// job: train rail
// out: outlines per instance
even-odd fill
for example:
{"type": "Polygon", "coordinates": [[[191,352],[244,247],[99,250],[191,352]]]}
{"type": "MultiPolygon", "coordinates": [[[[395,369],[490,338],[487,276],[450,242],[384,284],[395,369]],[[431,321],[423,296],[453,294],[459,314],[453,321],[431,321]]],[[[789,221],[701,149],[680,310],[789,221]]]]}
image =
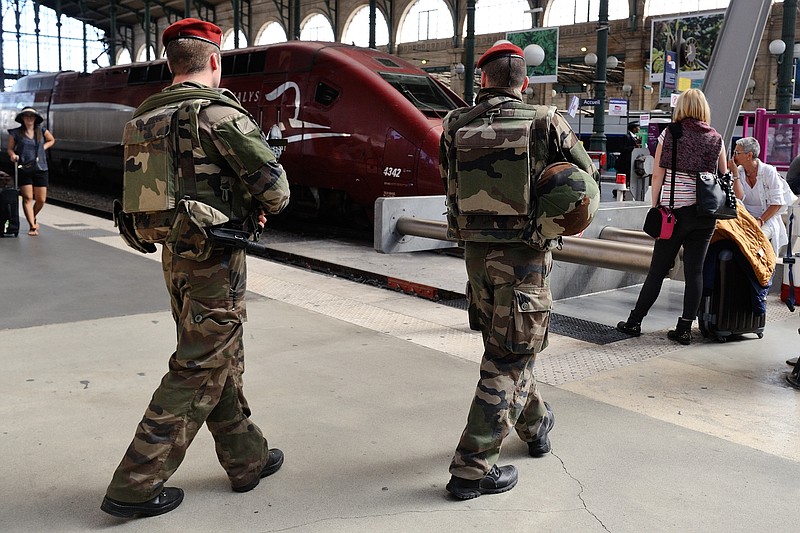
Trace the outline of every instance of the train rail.
{"type": "MultiPolygon", "coordinates": [[[[267,252],[248,254],[263,260],[268,260],[361,283],[415,295],[427,299],[462,307],[464,295],[460,292],[404,281],[364,262],[354,265],[338,259],[335,252],[321,255],[299,251],[298,248],[305,248],[310,251],[324,249],[341,249],[350,254],[364,252],[372,255],[373,231],[371,227],[351,227],[335,224],[319,219],[311,219],[289,213],[268,217],[266,230],[259,241],[267,247],[267,252]],[[297,243],[308,242],[308,246],[297,247],[297,243]]],[[[48,202],[63,208],[81,212],[107,220],[112,220],[112,202],[116,195],[109,193],[100,193],[57,182],[51,184],[48,193],[48,202]]],[[[436,255],[460,255],[461,249],[444,250],[436,255]]],[[[385,261],[387,256],[380,256],[385,261]]]]}

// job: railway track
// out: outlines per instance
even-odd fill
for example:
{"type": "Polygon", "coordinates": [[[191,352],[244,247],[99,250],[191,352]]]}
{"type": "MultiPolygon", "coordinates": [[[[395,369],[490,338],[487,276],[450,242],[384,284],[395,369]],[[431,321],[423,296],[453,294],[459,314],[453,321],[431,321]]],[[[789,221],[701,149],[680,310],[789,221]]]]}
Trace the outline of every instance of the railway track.
{"type": "MultiPolygon", "coordinates": [[[[288,213],[275,216],[268,217],[267,226],[260,242],[269,248],[265,253],[250,253],[250,255],[299,268],[344,278],[355,282],[408,293],[427,299],[458,305],[463,303],[463,294],[438,289],[432,289],[414,284],[405,284],[384,274],[372,272],[364,266],[348,266],[339,264],[335,261],[313,258],[300,253],[285,250],[293,248],[280,245],[307,242],[310,250],[327,247],[326,240],[333,246],[344,243],[372,251],[373,228],[365,227],[353,227],[328,221],[306,218],[288,213]]],[[[112,220],[112,202],[117,195],[86,190],[66,184],[55,182],[48,189],[48,202],[61,207],[85,213],[108,220],[112,220]]],[[[461,249],[441,251],[442,255],[457,255],[461,249]]]]}

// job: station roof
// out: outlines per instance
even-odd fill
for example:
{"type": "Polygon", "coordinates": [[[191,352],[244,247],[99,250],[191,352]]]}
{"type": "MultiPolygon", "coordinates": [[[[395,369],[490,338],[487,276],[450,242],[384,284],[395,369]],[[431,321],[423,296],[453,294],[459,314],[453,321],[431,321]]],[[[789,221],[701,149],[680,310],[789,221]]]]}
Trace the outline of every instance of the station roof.
{"type": "MultiPolygon", "coordinates": [[[[40,4],[55,10],[59,2],[61,7],[61,14],[84,21],[109,33],[111,25],[111,3],[107,0],[40,0],[40,4]]],[[[231,0],[149,0],[151,17],[156,18],[167,17],[172,21],[183,18],[187,2],[191,9],[192,16],[197,16],[198,8],[201,14],[200,18],[213,20],[216,7],[223,4],[229,5],[231,0]]],[[[116,18],[118,26],[136,26],[140,24],[145,10],[145,0],[116,0],[116,18]]]]}

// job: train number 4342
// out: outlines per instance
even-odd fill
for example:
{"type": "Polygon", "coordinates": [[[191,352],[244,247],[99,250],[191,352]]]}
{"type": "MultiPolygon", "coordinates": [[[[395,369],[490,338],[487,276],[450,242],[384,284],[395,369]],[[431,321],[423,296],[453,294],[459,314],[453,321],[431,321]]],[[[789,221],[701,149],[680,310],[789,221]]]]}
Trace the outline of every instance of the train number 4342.
{"type": "Polygon", "coordinates": [[[403,169],[396,167],[387,167],[389,166],[385,167],[383,171],[383,175],[387,177],[399,178],[403,169]]]}

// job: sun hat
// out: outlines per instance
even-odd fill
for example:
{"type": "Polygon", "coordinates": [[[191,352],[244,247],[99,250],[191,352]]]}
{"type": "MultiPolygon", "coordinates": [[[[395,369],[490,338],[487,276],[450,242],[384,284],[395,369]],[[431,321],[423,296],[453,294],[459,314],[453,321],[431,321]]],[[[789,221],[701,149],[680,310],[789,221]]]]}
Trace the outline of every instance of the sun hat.
{"type": "Polygon", "coordinates": [[[21,124],[24,124],[23,120],[23,116],[29,114],[35,116],[35,124],[37,125],[43,122],[43,117],[32,107],[25,107],[15,116],[15,121],[21,124]]]}

